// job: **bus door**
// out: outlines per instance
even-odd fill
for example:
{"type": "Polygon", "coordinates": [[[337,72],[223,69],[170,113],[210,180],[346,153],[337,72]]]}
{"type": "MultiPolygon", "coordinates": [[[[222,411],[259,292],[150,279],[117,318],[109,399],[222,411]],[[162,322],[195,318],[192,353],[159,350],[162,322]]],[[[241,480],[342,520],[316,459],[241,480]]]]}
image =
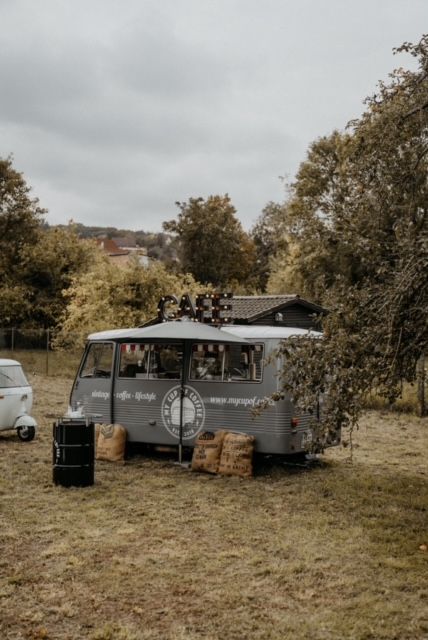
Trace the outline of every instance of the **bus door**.
{"type": "Polygon", "coordinates": [[[94,416],[94,422],[112,423],[112,397],[114,342],[94,342],[87,345],[73,388],[71,396],[71,406],[74,411],[81,407],[87,417],[94,416]]]}

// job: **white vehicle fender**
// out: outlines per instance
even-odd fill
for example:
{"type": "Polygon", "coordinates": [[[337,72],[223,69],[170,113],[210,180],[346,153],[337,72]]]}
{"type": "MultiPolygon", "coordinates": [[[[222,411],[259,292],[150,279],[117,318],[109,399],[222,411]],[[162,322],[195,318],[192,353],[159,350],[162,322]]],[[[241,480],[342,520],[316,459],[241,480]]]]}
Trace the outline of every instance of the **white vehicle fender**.
{"type": "Polygon", "coordinates": [[[14,427],[12,427],[16,429],[22,427],[28,427],[33,426],[31,427],[37,428],[37,424],[36,420],[32,417],[26,414],[20,416],[15,420],[14,427]]]}

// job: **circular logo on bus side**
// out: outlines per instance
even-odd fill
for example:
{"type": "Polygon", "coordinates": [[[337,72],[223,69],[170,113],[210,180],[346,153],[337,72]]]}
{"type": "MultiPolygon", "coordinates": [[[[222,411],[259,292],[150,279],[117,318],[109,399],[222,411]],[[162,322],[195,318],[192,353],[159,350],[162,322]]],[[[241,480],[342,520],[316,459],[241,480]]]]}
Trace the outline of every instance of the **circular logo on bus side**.
{"type": "Polygon", "coordinates": [[[162,417],[165,427],[171,435],[179,439],[180,435],[180,425],[181,403],[183,403],[182,410],[182,436],[183,440],[190,439],[197,435],[204,425],[205,419],[205,408],[200,395],[195,389],[189,386],[185,386],[183,399],[181,401],[181,386],[175,386],[163,398],[161,409],[162,417]]]}

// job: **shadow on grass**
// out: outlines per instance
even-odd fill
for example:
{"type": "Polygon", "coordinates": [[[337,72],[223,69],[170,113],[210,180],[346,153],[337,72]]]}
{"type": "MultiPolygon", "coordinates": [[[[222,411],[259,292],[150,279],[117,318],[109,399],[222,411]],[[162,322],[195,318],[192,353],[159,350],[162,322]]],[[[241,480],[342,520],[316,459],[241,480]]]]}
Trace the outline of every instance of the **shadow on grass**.
{"type": "Polygon", "coordinates": [[[256,454],[254,461],[254,473],[258,476],[266,476],[286,474],[293,475],[310,472],[314,470],[327,469],[331,467],[331,463],[318,456],[312,455],[299,454],[286,456],[274,455],[266,455],[256,454]]]}
{"type": "MultiPolygon", "coordinates": [[[[253,466],[254,476],[261,477],[267,477],[285,475],[295,475],[309,472],[313,470],[327,469],[331,467],[332,463],[318,456],[312,455],[299,454],[286,456],[284,455],[271,455],[255,454],[253,461],[253,466]]],[[[178,463],[178,447],[174,446],[167,447],[167,446],[160,447],[141,443],[127,443],[126,456],[126,461],[132,463],[142,459],[169,465],[173,465],[178,463]]],[[[183,448],[182,457],[182,467],[190,470],[193,451],[191,448],[183,448]]]]}

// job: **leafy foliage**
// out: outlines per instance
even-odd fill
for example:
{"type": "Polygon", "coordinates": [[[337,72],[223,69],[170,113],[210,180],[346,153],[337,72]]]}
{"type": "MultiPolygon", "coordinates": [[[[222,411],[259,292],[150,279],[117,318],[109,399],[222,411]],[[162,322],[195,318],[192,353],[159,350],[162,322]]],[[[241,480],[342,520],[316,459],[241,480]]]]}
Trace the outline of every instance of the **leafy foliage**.
{"type": "Polygon", "coordinates": [[[0,267],[2,271],[9,271],[13,266],[19,270],[20,253],[23,247],[33,243],[37,236],[44,211],[38,204],[38,199],[29,197],[31,189],[26,183],[21,173],[17,172],[12,165],[11,157],[4,159],[0,159],[0,267]]]}
{"type": "Polygon", "coordinates": [[[30,311],[30,304],[27,298],[28,291],[26,285],[22,280],[22,265],[24,253],[38,242],[40,235],[40,226],[44,212],[39,206],[37,198],[30,198],[30,190],[21,174],[12,167],[12,159],[10,158],[0,159],[0,272],[1,276],[0,289],[0,318],[3,324],[14,322],[30,311]]]}
{"type": "Polygon", "coordinates": [[[196,279],[205,284],[210,283],[220,288],[229,286],[234,283],[247,284],[252,271],[255,258],[255,251],[253,242],[243,229],[235,215],[236,211],[231,202],[229,196],[210,196],[205,200],[201,198],[190,198],[188,202],[182,203],[176,203],[180,211],[177,220],[172,220],[164,223],[164,229],[178,235],[180,242],[181,265],[184,272],[190,272],[196,279]]]}
{"type": "Polygon", "coordinates": [[[89,333],[112,328],[119,328],[141,325],[155,316],[159,300],[166,292],[178,295],[185,293],[196,294],[201,288],[191,275],[177,276],[173,274],[161,263],[155,263],[147,268],[140,266],[136,263],[120,269],[99,253],[94,267],[89,271],[74,277],[72,284],[65,294],[68,304],[56,340],[56,346],[67,346],[75,344],[82,344],[89,333]]]}
{"type": "MultiPolygon", "coordinates": [[[[264,208],[251,231],[251,236],[255,246],[256,254],[256,266],[255,273],[257,280],[258,287],[264,291],[268,282],[272,267],[277,256],[288,252],[289,242],[287,223],[287,209],[286,205],[269,202],[264,208]]],[[[278,291],[279,294],[284,291],[278,291]]]]}
{"type": "Polygon", "coordinates": [[[322,302],[326,290],[332,287],[339,276],[351,284],[357,282],[361,277],[360,263],[347,239],[341,237],[343,224],[353,215],[350,207],[351,199],[350,177],[348,171],[348,155],[351,151],[351,136],[334,131],[330,136],[318,139],[310,146],[307,159],[300,167],[294,184],[290,189],[290,197],[283,207],[285,214],[283,223],[288,239],[288,246],[278,252],[272,264],[271,274],[267,287],[272,294],[278,288],[276,283],[282,276],[287,287],[292,283],[297,282],[299,291],[311,299],[322,302]]]}
{"type": "Polygon", "coordinates": [[[417,58],[419,66],[416,71],[398,70],[391,74],[389,83],[381,83],[377,94],[367,99],[365,112],[360,119],[352,122],[346,135],[335,133],[312,144],[307,161],[301,165],[288,205],[292,223],[291,230],[299,248],[293,268],[300,269],[308,291],[330,308],[331,312],[324,322],[325,335],[322,341],[300,340],[290,348],[283,346],[288,361],[282,379],[284,389],[291,390],[301,408],[313,408],[322,393],[325,400],[321,439],[336,429],[339,424],[353,426],[357,421],[365,394],[374,387],[392,402],[399,394],[402,382],[415,380],[417,360],[428,346],[428,54],[428,37],[424,36],[418,45],[405,44],[398,51],[407,51],[417,58]]]}
{"type": "Polygon", "coordinates": [[[37,244],[27,247],[22,256],[22,279],[27,288],[27,298],[32,307],[26,323],[30,323],[36,326],[55,327],[61,318],[67,303],[66,292],[72,283],[75,276],[88,270],[96,259],[95,255],[98,250],[88,241],[82,241],[78,236],[76,230],[72,227],[47,229],[41,233],[37,244]]]}

